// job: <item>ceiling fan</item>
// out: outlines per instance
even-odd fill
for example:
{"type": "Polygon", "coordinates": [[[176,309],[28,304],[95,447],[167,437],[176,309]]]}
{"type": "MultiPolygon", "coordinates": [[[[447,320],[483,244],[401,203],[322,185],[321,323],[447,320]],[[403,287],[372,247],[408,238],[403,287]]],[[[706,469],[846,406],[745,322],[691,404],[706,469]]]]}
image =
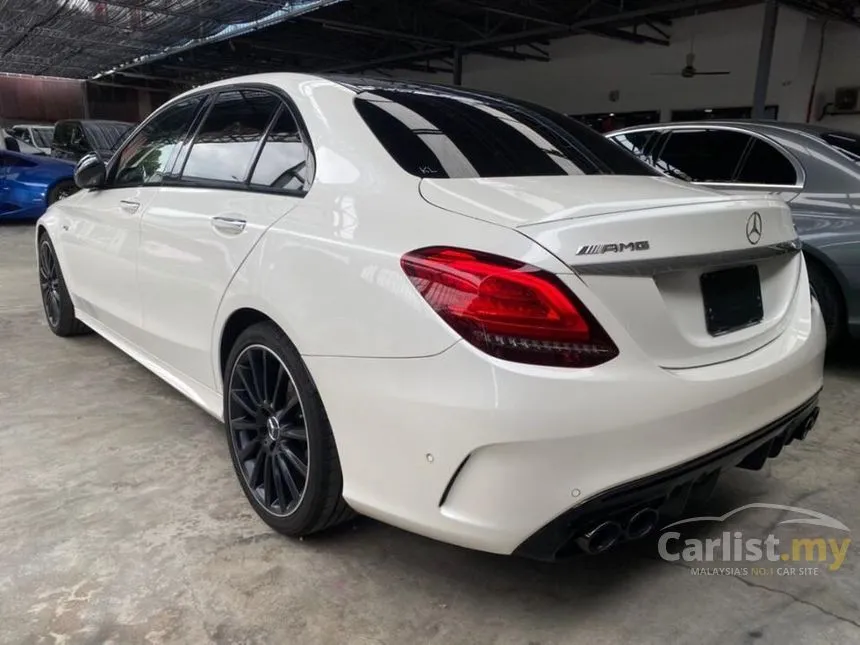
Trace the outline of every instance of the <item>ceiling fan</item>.
{"type": "Polygon", "coordinates": [[[694,37],[691,37],[690,46],[690,51],[686,56],[686,65],[678,72],[655,72],[651,75],[674,76],[680,76],[684,78],[692,78],[699,76],[727,75],[731,73],[730,71],[700,71],[695,66],[694,37]]]}

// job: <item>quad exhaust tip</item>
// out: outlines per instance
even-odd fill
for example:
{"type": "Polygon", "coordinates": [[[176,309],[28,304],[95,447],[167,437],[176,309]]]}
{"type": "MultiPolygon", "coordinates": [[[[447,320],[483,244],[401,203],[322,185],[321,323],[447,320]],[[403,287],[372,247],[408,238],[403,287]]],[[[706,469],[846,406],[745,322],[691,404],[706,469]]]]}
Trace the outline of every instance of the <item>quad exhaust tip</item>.
{"type": "Polygon", "coordinates": [[[623,532],[621,525],[615,522],[607,521],[598,525],[575,540],[579,547],[588,554],[595,555],[604,552],[613,547],[622,536],[623,532]]]}
{"type": "Polygon", "coordinates": [[[658,511],[653,508],[647,507],[634,512],[624,524],[614,521],[604,521],[574,540],[579,547],[587,554],[594,555],[607,551],[620,542],[640,539],[648,535],[656,528],[659,517],[658,511]]]}
{"type": "Polygon", "coordinates": [[[659,517],[658,511],[652,508],[645,508],[632,515],[627,524],[625,531],[626,538],[629,540],[641,539],[651,533],[656,527],[659,517]]]}

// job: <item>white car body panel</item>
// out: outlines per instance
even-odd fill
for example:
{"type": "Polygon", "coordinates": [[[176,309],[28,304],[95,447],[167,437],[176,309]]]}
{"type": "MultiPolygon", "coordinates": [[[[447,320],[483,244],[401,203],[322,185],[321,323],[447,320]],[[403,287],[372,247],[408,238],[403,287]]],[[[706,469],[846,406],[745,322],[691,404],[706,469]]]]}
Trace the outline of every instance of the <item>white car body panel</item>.
{"type": "Polygon", "coordinates": [[[766,317],[759,326],[715,338],[705,333],[696,272],[666,277],[589,274],[583,270],[608,261],[607,257],[576,256],[578,246],[648,239],[649,250],[611,258],[616,262],[659,261],[746,249],[745,226],[751,211],[762,213],[762,248],[791,242],[795,237],[787,207],[774,199],[735,198],[656,177],[585,176],[487,180],[423,180],[403,172],[353,108],[354,91],[333,81],[303,75],[269,74],[220,82],[214,87],[247,81],[279,88],[293,99],[310,135],[317,165],[313,186],[304,198],[233,190],[171,186],[83,191],[52,206],[38,224],[53,240],[80,319],[216,417],[222,416],[222,332],[236,311],[257,310],[283,329],[305,360],[331,421],[343,472],[343,498],[360,512],[422,534],[472,548],[507,554],[552,518],[610,488],[683,463],[746,436],[812,398],[822,386],[824,334],[817,306],[809,294],[805,265],[798,254],[759,260],[766,317]],[[490,357],[460,338],[424,301],[400,267],[403,253],[436,245],[473,249],[516,259],[557,275],[594,315],[620,350],[618,357],[596,368],[574,369],[515,363],[490,357]],[[236,235],[212,227],[214,216],[246,221],[236,235]],[[134,214],[122,210],[122,200],[141,204],[134,214]]]}

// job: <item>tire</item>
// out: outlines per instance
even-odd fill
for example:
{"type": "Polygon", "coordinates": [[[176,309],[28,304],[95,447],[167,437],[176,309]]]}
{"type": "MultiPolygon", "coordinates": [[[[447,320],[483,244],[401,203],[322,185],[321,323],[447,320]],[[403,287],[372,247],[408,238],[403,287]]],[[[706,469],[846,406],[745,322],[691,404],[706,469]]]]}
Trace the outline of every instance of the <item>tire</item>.
{"type": "Polygon", "coordinates": [[[831,274],[815,260],[807,260],[807,268],[811,290],[818,300],[825,326],[828,348],[834,347],[845,338],[846,321],[845,308],[840,288],[831,274]]]}
{"type": "Polygon", "coordinates": [[[54,334],[61,337],[68,337],[88,333],[89,329],[76,318],[75,309],[71,299],[52,243],[47,234],[42,234],[38,239],[38,267],[40,291],[43,307],[48,325],[54,334]]]}
{"type": "Polygon", "coordinates": [[[334,437],[319,394],[300,355],[284,333],[269,321],[253,325],[240,334],[230,352],[224,374],[224,422],[227,441],[233,465],[243,491],[254,510],[271,528],[287,536],[300,537],[321,531],[351,518],[354,514],[342,498],[342,474],[334,437]]]}
{"type": "Polygon", "coordinates": [[[70,180],[65,180],[59,182],[50,189],[47,198],[48,207],[56,202],[77,192],[78,188],[74,181],[70,180]]]}

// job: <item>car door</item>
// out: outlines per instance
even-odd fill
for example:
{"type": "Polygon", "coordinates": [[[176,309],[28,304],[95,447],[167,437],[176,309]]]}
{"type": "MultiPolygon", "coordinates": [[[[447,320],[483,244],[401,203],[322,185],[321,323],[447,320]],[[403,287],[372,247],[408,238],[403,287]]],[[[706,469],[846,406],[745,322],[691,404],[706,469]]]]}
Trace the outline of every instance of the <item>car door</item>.
{"type": "Polygon", "coordinates": [[[239,86],[226,88],[219,93],[181,160],[181,177],[163,186],[142,219],[138,272],[147,348],[179,374],[209,388],[215,388],[210,351],[212,328],[221,299],[235,273],[265,231],[298,204],[306,191],[312,164],[311,153],[293,110],[277,93],[239,86]]]}
{"type": "Polygon", "coordinates": [[[73,199],[64,202],[58,210],[60,216],[64,269],[77,307],[107,328],[139,345],[142,319],[137,280],[137,258],[139,250],[141,218],[159,190],[165,175],[204,100],[202,96],[179,103],[159,112],[144,124],[117,156],[108,172],[106,184],[102,189],[84,191],[73,199]]]}

